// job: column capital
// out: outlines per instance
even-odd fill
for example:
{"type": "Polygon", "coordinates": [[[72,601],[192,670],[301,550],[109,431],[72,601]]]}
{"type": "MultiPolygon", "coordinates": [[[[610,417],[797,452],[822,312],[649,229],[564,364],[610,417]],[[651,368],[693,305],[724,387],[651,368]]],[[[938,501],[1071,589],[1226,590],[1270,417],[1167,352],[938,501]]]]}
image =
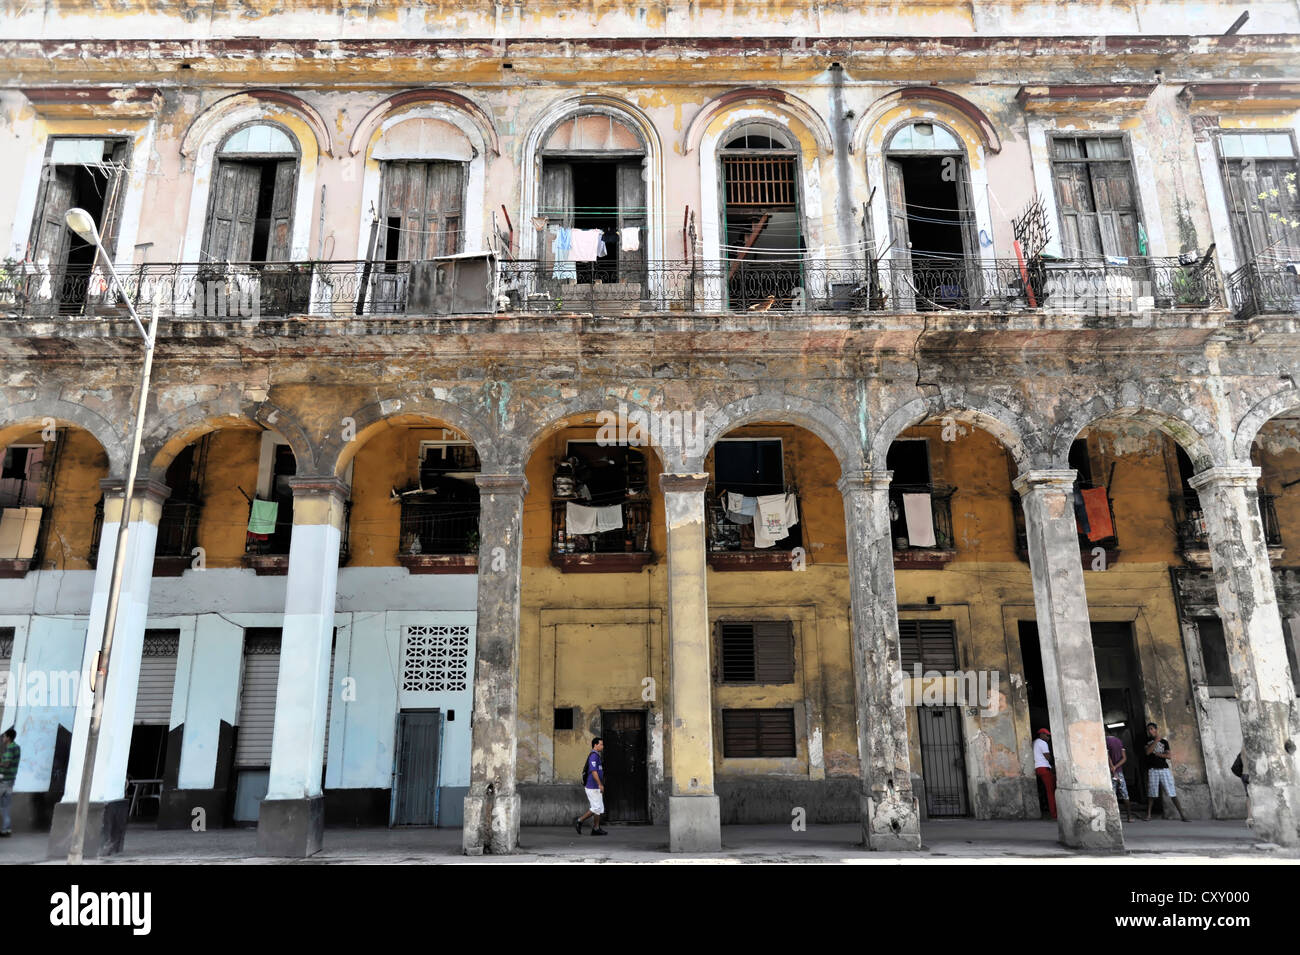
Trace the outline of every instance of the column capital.
{"type": "Polygon", "coordinates": [[[505,496],[516,493],[521,500],[527,495],[529,487],[524,474],[496,473],[480,473],[475,476],[475,481],[481,493],[505,496]]]}
{"type": "Polygon", "coordinates": [[[1259,479],[1262,472],[1260,468],[1252,465],[1229,465],[1212,467],[1199,472],[1188,479],[1188,484],[1197,491],[1207,487],[1241,487],[1257,489],[1259,479]]]}
{"type": "Polygon", "coordinates": [[[887,490],[892,482],[893,470],[880,470],[852,469],[844,471],[837,482],[837,486],[843,496],[855,490],[887,490]]]}
{"type": "Polygon", "coordinates": [[[703,493],[707,487],[711,476],[707,473],[662,473],[659,478],[661,491],[665,493],[689,493],[694,492],[703,493]]]}
{"type": "Polygon", "coordinates": [[[1077,470],[1066,468],[1064,469],[1038,469],[1025,471],[1013,480],[1013,487],[1021,496],[1038,489],[1055,489],[1063,491],[1072,491],[1077,478],[1077,470]]]}
{"type": "Polygon", "coordinates": [[[342,501],[348,500],[351,487],[340,478],[334,475],[310,475],[287,477],[287,482],[293,493],[295,501],[313,497],[334,497],[342,501]]]}
{"type": "MultiPolygon", "coordinates": [[[[171,494],[171,488],[162,482],[151,480],[137,480],[134,485],[133,496],[137,501],[146,501],[161,505],[171,494]]],[[[125,479],[115,478],[100,479],[100,487],[106,498],[120,498],[124,496],[126,483],[125,479]]]]}

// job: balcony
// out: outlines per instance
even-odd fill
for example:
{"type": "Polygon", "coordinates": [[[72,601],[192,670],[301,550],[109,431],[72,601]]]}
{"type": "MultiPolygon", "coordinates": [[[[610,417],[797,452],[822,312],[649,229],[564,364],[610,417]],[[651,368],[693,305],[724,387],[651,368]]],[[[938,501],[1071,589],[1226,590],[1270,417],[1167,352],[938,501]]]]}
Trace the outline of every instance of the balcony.
{"type": "Polygon", "coordinates": [[[21,579],[34,567],[40,566],[52,516],[52,508],[20,504],[16,502],[0,506],[0,579],[21,579]]]}
{"type": "Polygon", "coordinates": [[[1226,278],[1227,291],[1231,309],[1235,318],[1242,320],[1265,314],[1300,315],[1300,266],[1295,262],[1251,262],[1237,269],[1226,278]]]}
{"type": "Polygon", "coordinates": [[[403,500],[401,505],[399,562],[413,574],[477,573],[478,565],[479,537],[479,504],[475,502],[432,502],[403,500]]]}
{"type": "MultiPolygon", "coordinates": [[[[260,576],[282,576],[287,575],[292,531],[292,509],[282,506],[277,516],[275,533],[264,537],[247,534],[243,565],[252,569],[260,576]]],[[[340,539],[339,566],[346,565],[349,554],[349,531],[352,502],[347,500],[344,504],[344,513],[340,539]]],[[[252,505],[250,501],[249,520],[252,514],[252,505]]]]}
{"type": "MultiPolygon", "coordinates": [[[[1116,531],[1107,537],[1094,540],[1089,534],[1080,530],[1077,535],[1081,562],[1084,570],[1104,569],[1109,567],[1117,561],[1120,555],[1119,543],[1116,531]],[[1099,548],[1105,552],[1103,556],[1094,552],[1099,548]]],[[[1018,494],[1013,494],[1012,498],[1015,527],[1017,554],[1022,561],[1028,562],[1029,558],[1026,523],[1022,504],[1018,494]]],[[[1112,531],[1117,528],[1114,513],[1113,502],[1107,494],[1107,505],[1112,531]]],[[[1080,490],[1094,488],[1089,484],[1076,485],[1080,490]]]]}
{"type": "MultiPolygon", "coordinates": [[[[1051,311],[1113,316],[1154,308],[1215,309],[1224,301],[1213,268],[1198,270],[1170,258],[1038,261],[1023,267],[1015,260],[950,260],[916,257],[910,262],[891,260],[869,266],[862,261],[812,259],[658,260],[630,267],[577,264],[577,280],[556,279],[552,264],[523,260],[496,262],[488,254],[415,262],[148,263],[122,274],[123,287],[138,302],[159,301],[161,318],[178,321],[245,321],[296,316],[382,318],[489,313],[620,315],[663,312],[711,314],[733,312],[905,314],[932,311],[1013,313],[1051,311]]],[[[125,307],[100,270],[85,266],[57,268],[21,264],[0,270],[0,313],[10,318],[125,317],[125,307]]],[[[1238,298],[1255,286],[1238,279],[1233,292],[1238,298]]]]}
{"type": "Polygon", "coordinates": [[[167,499],[162,506],[155,548],[153,575],[157,577],[178,577],[191,566],[196,556],[193,552],[197,546],[198,528],[202,510],[202,502],[167,499]]]}
{"type": "MultiPolygon", "coordinates": [[[[1184,560],[1190,565],[1201,568],[1211,568],[1211,562],[1207,527],[1199,496],[1193,493],[1171,495],[1170,500],[1178,542],[1178,549],[1184,560]]],[[[1264,492],[1258,492],[1259,507],[1270,561],[1275,563],[1283,558],[1285,553],[1275,506],[1275,496],[1264,492]]]]}
{"type": "Polygon", "coordinates": [[[567,504],[580,502],[555,498],[552,502],[552,548],[549,561],[565,573],[611,573],[638,572],[654,560],[649,545],[651,514],[649,501],[632,499],[622,502],[622,527],[592,534],[571,534],[567,525],[567,504]]]}
{"type": "Polygon", "coordinates": [[[802,540],[802,508],[796,487],[787,486],[786,493],[794,493],[799,510],[801,521],[789,529],[789,535],[771,547],[761,548],[755,545],[753,524],[739,524],[730,520],[717,493],[711,489],[706,505],[706,554],[709,567],[718,572],[743,571],[793,571],[802,559],[806,567],[807,557],[802,540]]]}
{"type": "Polygon", "coordinates": [[[891,527],[891,534],[894,544],[894,564],[896,569],[939,569],[952,561],[956,553],[953,533],[951,501],[956,488],[931,485],[891,485],[889,492],[891,527]],[[925,540],[925,531],[915,527],[909,532],[904,495],[929,495],[932,544],[916,544],[912,539],[925,540]]]}

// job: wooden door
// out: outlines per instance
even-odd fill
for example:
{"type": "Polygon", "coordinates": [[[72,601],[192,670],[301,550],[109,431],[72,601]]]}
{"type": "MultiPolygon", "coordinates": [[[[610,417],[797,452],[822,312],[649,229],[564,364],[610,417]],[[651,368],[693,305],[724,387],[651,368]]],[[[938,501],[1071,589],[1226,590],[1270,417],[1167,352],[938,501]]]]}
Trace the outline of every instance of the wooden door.
{"type": "Polygon", "coordinates": [[[603,758],[606,774],[605,788],[606,818],[611,822],[644,823],[649,821],[648,804],[648,773],[646,727],[646,713],[642,711],[602,710],[602,723],[605,746],[603,758]]]}
{"type": "Polygon", "coordinates": [[[1300,230],[1284,224],[1280,220],[1300,220],[1300,200],[1289,191],[1297,184],[1295,179],[1288,180],[1287,176],[1297,174],[1297,162],[1293,159],[1249,159],[1228,161],[1225,170],[1228,182],[1228,200],[1240,261],[1245,262],[1257,257],[1266,261],[1300,256],[1300,230]]]}
{"type": "Polygon", "coordinates": [[[385,163],[381,191],[381,220],[377,258],[390,261],[415,261],[455,254],[462,250],[462,215],[464,180],[464,163],[445,161],[400,161],[385,163]]]}
{"type": "Polygon", "coordinates": [[[573,224],[573,176],[571,164],[543,160],[540,213],[548,219],[547,228],[540,233],[537,258],[549,267],[554,261],[553,244],[558,228],[571,228],[573,224]]]}
{"type": "Polygon", "coordinates": [[[47,177],[43,197],[35,221],[30,256],[32,262],[38,264],[44,263],[60,269],[65,265],[72,233],[66,225],[65,214],[73,206],[74,184],[74,169],[66,166],[46,166],[43,171],[47,177]]]}
{"type": "Polygon", "coordinates": [[[251,259],[257,214],[257,207],[261,181],[261,167],[252,163],[219,160],[212,201],[201,254],[202,261],[215,263],[234,262],[246,262],[251,259]]]}
{"type": "Polygon", "coordinates": [[[394,775],[390,819],[391,826],[433,826],[437,825],[441,726],[441,712],[436,710],[398,712],[394,775]]]}
{"type": "Polygon", "coordinates": [[[906,194],[902,162],[887,158],[885,163],[891,246],[889,258],[891,274],[885,284],[886,291],[891,297],[891,306],[906,310],[915,307],[915,295],[911,286],[911,257],[906,194]]]}
{"type": "Polygon", "coordinates": [[[292,225],[297,163],[296,160],[280,161],[275,167],[268,244],[265,261],[272,262],[288,262],[291,258],[292,225]]]}
{"type": "Polygon", "coordinates": [[[642,161],[618,163],[616,184],[617,192],[619,242],[618,261],[618,277],[620,282],[645,282],[645,264],[647,260],[647,236],[646,192],[642,161]],[[639,250],[628,252],[623,247],[623,229],[638,228],[639,250]]]}

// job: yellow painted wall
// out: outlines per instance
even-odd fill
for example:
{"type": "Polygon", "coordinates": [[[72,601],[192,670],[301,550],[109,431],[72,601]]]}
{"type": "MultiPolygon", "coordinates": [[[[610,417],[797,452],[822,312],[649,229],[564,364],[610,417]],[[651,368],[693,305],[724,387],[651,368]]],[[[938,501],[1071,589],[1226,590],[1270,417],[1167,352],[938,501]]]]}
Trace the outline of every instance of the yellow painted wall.
{"type": "MultiPolygon", "coordinates": [[[[69,427],[65,434],[54,477],[53,500],[54,511],[46,540],[43,566],[48,569],[71,570],[90,569],[87,557],[92,543],[95,508],[102,495],[99,482],[108,476],[108,459],[98,441],[85,431],[69,427]]],[[[14,439],[14,444],[42,444],[40,431],[14,439]]]]}
{"type": "Polygon", "coordinates": [[[240,567],[245,548],[249,509],[248,502],[240,488],[250,496],[256,495],[258,463],[262,431],[249,429],[218,430],[211,435],[202,490],[203,506],[198,531],[198,544],[204,548],[207,566],[214,569],[240,567]]]}

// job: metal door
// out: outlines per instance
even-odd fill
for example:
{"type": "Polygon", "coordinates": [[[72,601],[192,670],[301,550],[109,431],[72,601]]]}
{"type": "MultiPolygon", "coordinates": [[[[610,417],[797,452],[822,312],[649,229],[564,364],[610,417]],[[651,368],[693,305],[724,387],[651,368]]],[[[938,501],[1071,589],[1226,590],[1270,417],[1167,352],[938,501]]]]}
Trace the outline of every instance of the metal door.
{"type": "Polygon", "coordinates": [[[605,746],[603,758],[606,774],[605,801],[608,821],[628,823],[645,823],[649,821],[648,806],[648,774],[646,728],[646,715],[644,711],[601,711],[605,746]]]}
{"type": "Polygon", "coordinates": [[[438,813],[438,791],[442,722],[440,710],[435,709],[398,712],[390,821],[390,826],[436,826],[438,813]]]}
{"type": "Polygon", "coordinates": [[[964,748],[961,729],[960,707],[930,707],[924,706],[917,709],[921,748],[922,767],[928,815],[932,817],[960,817],[969,815],[964,748]]]}

